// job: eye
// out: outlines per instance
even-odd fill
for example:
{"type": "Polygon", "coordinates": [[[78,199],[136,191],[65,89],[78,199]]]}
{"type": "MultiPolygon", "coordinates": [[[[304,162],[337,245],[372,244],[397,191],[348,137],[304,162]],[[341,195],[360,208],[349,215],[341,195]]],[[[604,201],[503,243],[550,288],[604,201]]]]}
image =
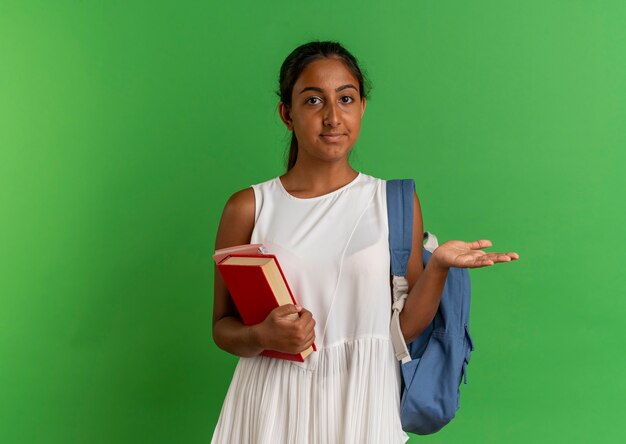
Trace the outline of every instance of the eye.
{"type": "Polygon", "coordinates": [[[342,96],[340,99],[341,103],[346,104],[348,104],[354,102],[354,98],[350,96],[342,96]]]}
{"type": "Polygon", "coordinates": [[[308,98],[305,103],[313,105],[316,105],[320,103],[321,101],[322,100],[318,97],[314,96],[309,98],[308,98]]]}

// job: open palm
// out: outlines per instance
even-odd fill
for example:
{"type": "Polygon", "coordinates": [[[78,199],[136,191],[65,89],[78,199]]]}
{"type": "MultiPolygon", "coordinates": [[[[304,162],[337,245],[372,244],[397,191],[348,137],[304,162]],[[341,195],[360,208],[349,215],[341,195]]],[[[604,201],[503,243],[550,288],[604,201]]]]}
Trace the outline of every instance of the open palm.
{"type": "Polygon", "coordinates": [[[490,266],[500,262],[508,262],[519,259],[519,255],[514,252],[503,253],[482,251],[483,248],[487,248],[493,246],[490,240],[479,240],[471,242],[467,242],[458,240],[452,240],[444,243],[437,247],[433,253],[433,257],[440,266],[444,267],[467,268],[476,268],[490,266]]]}

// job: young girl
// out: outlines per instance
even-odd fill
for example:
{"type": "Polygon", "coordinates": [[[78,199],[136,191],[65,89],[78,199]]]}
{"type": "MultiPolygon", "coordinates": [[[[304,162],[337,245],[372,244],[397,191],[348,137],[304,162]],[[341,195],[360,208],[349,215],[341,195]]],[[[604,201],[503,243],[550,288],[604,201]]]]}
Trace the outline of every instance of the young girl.
{"type": "MultiPolygon", "coordinates": [[[[349,163],[349,154],[357,140],[366,104],[363,75],[354,57],[337,42],[312,42],[296,48],[285,60],[280,71],[280,101],[277,109],[288,130],[293,132],[287,171],[284,175],[235,193],[225,205],[216,240],[216,249],[247,243],[263,243],[278,259],[300,306],[288,305],[274,309],[262,323],[244,327],[217,269],[215,273],[213,336],[218,347],[240,357],[213,438],[213,443],[295,443],[299,444],[402,443],[409,439],[401,427],[399,415],[400,376],[389,334],[391,310],[390,265],[385,189],[386,181],[355,171],[349,163]],[[258,355],[264,348],[297,354],[315,342],[318,350],[301,363],[258,355]],[[299,312],[297,320],[289,316],[299,312]]],[[[415,194],[413,246],[408,275],[410,291],[401,315],[401,328],[407,343],[415,338],[428,326],[436,313],[449,267],[482,267],[518,259],[517,253],[487,253],[481,250],[492,245],[488,240],[446,242],[436,249],[425,269],[422,265],[422,219],[419,201],[415,194]]]]}

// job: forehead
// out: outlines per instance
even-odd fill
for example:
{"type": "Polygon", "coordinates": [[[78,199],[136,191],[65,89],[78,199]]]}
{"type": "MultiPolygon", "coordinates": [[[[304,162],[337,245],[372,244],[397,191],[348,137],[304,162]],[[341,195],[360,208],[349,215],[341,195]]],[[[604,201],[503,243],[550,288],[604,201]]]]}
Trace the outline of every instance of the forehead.
{"type": "Polygon", "coordinates": [[[323,58],[310,63],[302,72],[299,77],[294,86],[294,93],[299,92],[302,88],[312,86],[319,87],[323,89],[331,89],[348,84],[352,84],[358,88],[359,86],[359,81],[346,66],[343,61],[337,58],[323,58]]]}

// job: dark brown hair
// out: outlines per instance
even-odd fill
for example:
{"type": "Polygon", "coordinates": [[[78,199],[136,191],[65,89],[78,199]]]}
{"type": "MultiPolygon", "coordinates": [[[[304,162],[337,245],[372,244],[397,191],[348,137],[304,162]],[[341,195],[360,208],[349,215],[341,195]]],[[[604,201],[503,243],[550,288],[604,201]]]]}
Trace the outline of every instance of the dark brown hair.
{"type": "MultiPolygon", "coordinates": [[[[359,81],[359,93],[361,99],[366,98],[369,87],[367,80],[359,66],[357,59],[338,42],[326,41],[314,41],[302,45],[293,50],[284,61],[280,69],[278,94],[281,100],[287,107],[291,107],[292,91],[297,80],[304,69],[312,62],[324,58],[340,58],[350,71],[359,81]]],[[[295,133],[292,133],[291,143],[287,160],[287,170],[290,170],[296,163],[298,152],[298,142],[295,133]]]]}

